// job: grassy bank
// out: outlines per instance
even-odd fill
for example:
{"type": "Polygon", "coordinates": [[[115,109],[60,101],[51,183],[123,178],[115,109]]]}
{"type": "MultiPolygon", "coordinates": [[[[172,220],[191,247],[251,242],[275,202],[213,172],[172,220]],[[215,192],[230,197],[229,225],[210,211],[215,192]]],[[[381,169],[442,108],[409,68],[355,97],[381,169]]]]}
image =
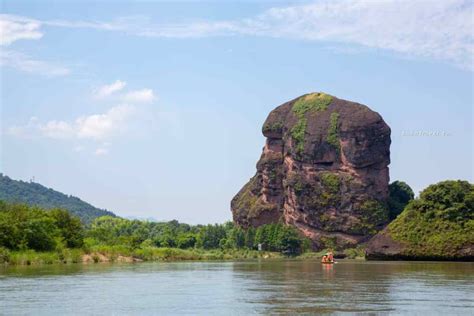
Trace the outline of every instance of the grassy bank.
{"type": "Polygon", "coordinates": [[[284,257],[280,253],[272,252],[260,252],[253,250],[214,250],[192,249],[166,248],[149,247],[132,250],[120,246],[116,247],[101,246],[86,251],[82,249],[65,249],[61,251],[41,252],[37,252],[32,250],[20,251],[5,251],[4,249],[0,255],[0,263],[6,265],[31,265],[54,264],[90,263],[111,262],[129,262],[152,261],[173,261],[196,260],[231,260],[246,259],[269,258],[280,258],[284,257]]]}
{"type": "MultiPolygon", "coordinates": [[[[87,250],[81,249],[64,249],[60,251],[38,252],[33,250],[19,251],[12,251],[0,250],[0,264],[9,265],[31,265],[88,263],[119,262],[163,261],[179,261],[194,260],[199,261],[256,259],[286,258],[281,253],[275,252],[260,251],[241,249],[230,249],[224,250],[216,249],[212,250],[196,249],[187,249],[156,247],[149,247],[132,250],[122,246],[97,246],[87,250]]],[[[364,249],[348,249],[341,253],[345,258],[352,259],[364,259],[363,250],[364,249]]],[[[307,252],[292,258],[301,259],[319,259],[327,252],[327,250],[316,252],[307,252]]]]}

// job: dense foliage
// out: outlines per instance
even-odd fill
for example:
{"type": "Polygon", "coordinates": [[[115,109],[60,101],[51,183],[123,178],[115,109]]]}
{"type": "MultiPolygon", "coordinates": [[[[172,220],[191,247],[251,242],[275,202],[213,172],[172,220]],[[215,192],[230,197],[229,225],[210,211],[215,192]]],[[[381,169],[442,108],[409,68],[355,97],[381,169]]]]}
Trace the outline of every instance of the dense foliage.
{"type": "Polygon", "coordinates": [[[389,201],[388,199],[389,216],[391,220],[395,219],[403,210],[410,201],[414,199],[414,193],[409,185],[402,181],[393,181],[389,186],[389,201]]]}
{"type": "Polygon", "coordinates": [[[83,246],[83,241],[84,229],[79,219],[73,216],[67,211],[59,209],[54,209],[50,211],[46,211],[36,207],[29,207],[25,205],[17,204],[10,204],[0,201],[0,247],[16,250],[20,250],[31,249],[39,251],[45,251],[64,248],[65,247],[74,248],[83,246]]]}
{"type": "Polygon", "coordinates": [[[77,216],[85,223],[89,223],[95,218],[106,215],[115,216],[114,214],[105,210],[99,209],[73,196],[69,196],[57,191],[45,187],[37,183],[13,180],[2,174],[0,174],[0,200],[1,200],[13,203],[25,203],[29,205],[35,205],[45,209],[50,209],[57,208],[66,209],[76,216],[77,216]]]}
{"type": "Polygon", "coordinates": [[[261,243],[263,250],[281,252],[287,254],[297,254],[302,251],[303,240],[294,228],[280,224],[264,225],[256,229],[244,230],[229,222],[223,224],[195,225],[182,224],[177,221],[163,222],[152,222],[126,219],[109,216],[100,217],[96,219],[86,228],[77,217],[73,216],[65,210],[57,209],[46,211],[35,206],[31,207],[23,204],[13,204],[0,202],[0,247],[12,250],[59,251],[65,248],[83,248],[84,250],[97,249],[103,246],[108,247],[118,247],[126,252],[139,249],[162,248],[198,249],[208,250],[217,249],[243,249],[256,250],[261,243]]]}
{"type": "Polygon", "coordinates": [[[302,251],[303,240],[294,228],[280,224],[263,225],[256,229],[252,228],[245,230],[236,226],[231,222],[220,224],[213,224],[192,226],[175,221],[165,222],[150,222],[109,217],[102,217],[95,220],[92,224],[85,244],[126,245],[133,248],[144,246],[171,247],[186,249],[191,248],[214,249],[257,249],[259,243],[265,251],[278,251],[291,254],[296,254],[302,251]]]}
{"type": "Polygon", "coordinates": [[[396,240],[402,242],[407,248],[405,254],[426,257],[455,257],[459,250],[474,245],[474,186],[466,181],[446,181],[430,186],[420,193],[420,197],[410,202],[404,210],[389,226],[390,235],[396,240]]]}

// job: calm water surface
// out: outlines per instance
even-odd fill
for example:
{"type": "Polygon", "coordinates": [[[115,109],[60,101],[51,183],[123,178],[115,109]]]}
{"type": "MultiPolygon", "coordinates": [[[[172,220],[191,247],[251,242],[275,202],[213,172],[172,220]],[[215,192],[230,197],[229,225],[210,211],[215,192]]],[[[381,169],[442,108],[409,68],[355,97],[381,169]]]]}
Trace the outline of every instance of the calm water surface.
{"type": "Polygon", "coordinates": [[[179,314],[196,315],[284,314],[347,313],[449,315],[474,315],[474,263],[383,262],[341,261],[333,266],[322,266],[319,262],[307,260],[264,260],[258,261],[223,262],[186,262],[164,263],[66,265],[33,267],[12,267],[0,269],[0,315],[74,315],[78,314],[111,315],[175,315],[179,314]]]}

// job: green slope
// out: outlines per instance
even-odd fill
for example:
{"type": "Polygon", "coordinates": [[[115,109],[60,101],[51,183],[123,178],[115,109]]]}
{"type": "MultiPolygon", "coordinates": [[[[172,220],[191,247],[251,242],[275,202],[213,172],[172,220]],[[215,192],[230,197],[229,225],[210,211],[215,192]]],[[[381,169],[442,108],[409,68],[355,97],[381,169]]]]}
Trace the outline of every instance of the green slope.
{"type": "Polygon", "coordinates": [[[68,210],[73,214],[77,216],[85,223],[91,222],[94,218],[107,215],[114,216],[116,215],[111,212],[97,208],[89,204],[74,196],[66,195],[62,193],[46,187],[38,183],[19,181],[11,179],[7,176],[0,174],[0,200],[17,203],[24,203],[30,205],[36,205],[46,209],[59,208],[63,208],[68,210]]]}
{"type": "Polygon", "coordinates": [[[466,181],[456,180],[446,180],[430,186],[421,192],[419,198],[411,201],[405,208],[402,213],[381,232],[369,241],[366,253],[367,259],[394,259],[437,260],[461,260],[474,261],[474,185],[466,181]]]}

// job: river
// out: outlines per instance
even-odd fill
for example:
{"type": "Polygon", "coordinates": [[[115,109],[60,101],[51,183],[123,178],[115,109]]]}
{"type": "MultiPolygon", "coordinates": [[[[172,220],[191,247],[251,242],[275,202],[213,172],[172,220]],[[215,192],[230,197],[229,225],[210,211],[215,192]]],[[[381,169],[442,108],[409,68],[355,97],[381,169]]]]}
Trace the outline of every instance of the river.
{"type": "Polygon", "coordinates": [[[332,266],[324,266],[313,260],[262,260],[257,261],[201,262],[163,262],[128,264],[111,264],[23,266],[0,268],[0,315],[74,315],[78,314],[99,315],[225,315],[313,313],[342,313],[407,314],[474,315],[474,263],[436,262],[387,262],[343,260],[332,266]]]}

